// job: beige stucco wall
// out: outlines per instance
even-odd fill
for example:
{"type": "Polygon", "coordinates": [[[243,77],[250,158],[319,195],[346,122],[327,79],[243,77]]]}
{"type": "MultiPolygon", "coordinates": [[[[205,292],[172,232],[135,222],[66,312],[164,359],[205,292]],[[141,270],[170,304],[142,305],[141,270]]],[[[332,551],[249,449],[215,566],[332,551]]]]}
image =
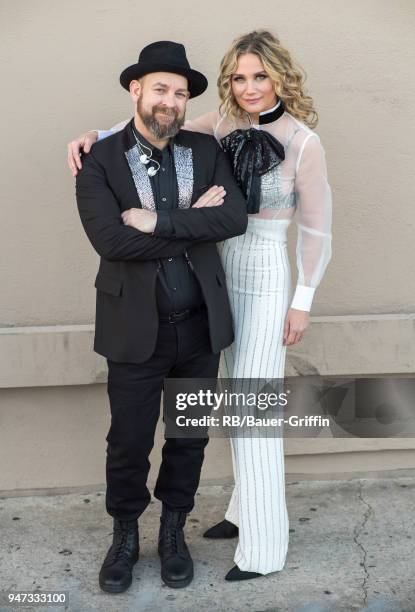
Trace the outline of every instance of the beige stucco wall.
{"type": "Polygon", "coordinates": [[[67,141],[87,128],[106,127],[131,114],[130,96],[118,84],[119,71],[137,59],[140,48],[155,39],[173,39],[185,42],[192,64],[206,73],[211,84],[207,93],[189,104],[188,116],[214,108],[217,102],[215,83],[219,61],[228,43],[237,34],[261,26],[272,27],[306,69],[310,89],[322,118],[317,129],[325,146],[334,198],[334,256],[315,301],[313,314],[335,314],[413,312],[415,308],[415,284],[412,249],[415,208],[413,202],[414,83],[411,61],[415,48],[413,33],[415,5],[412,1],[363,0],[299,0],[211,1],[203,3],[159,0],[153,11],[151,3],[126,0],[73,0],[67,3],[54,0],[1,0],[0,49],[2,92],[0,107],[3,146],[1,155],[2,233],[0,244],[1,307],[0,326],[88,323],[92,321],[94,296],[92,281],[97,259],[83,232],[75,206],[74,185],[65,162],[67,141]]]}
{"type": "MultiPolygon", "coordinates": [[[[414,373],[415,358],[414,344],[415,278],[413,271],[414,194],[413,149],[415,126],[413,115],[415,86],[411,61],[415,48],[414,40],[415,4],[410,0],[311,0],[267,0],[195,3],[187,1],[148,3],[129,0],[35,0],[0,0],[0,57],[2,90],[0,113],[2,135],[0,184],[2,203],[0,251],[0,418],[2,475],[0,490],[103,482],[102,453],[108,416],[103,384],[105,362],[90,354],[95,295],[93,285],[98,259],[83,232],[76,209],[73,180],[66,165],[66,142],[88,128],[107,127],[131,114],[130,96],[119,86],[118,75],[123,68],[136,60],[140,49],[152,40],[171,39],[185,43],[192,64],[207,75],[211,84],[206,94],[188,104],[190,118],[217,105],[215,80],[220,59],[232,37],[258,27],[272,27],[308,72],[308,85],[321,117],[317,130],[325,147],[334,202],[333,258],[314,301],[310,331],[300,345],[289,350],[289,367],[301,373],[314,368],[323,373],[414,373]],[[53,438],[46,426],[51,421],[64,437],[53,438]],[[81,449],[72,461],[73,448],[81,449]]],[[[379,441],[357,449],[348,440],[335,462],[326,443],[303,440],[300,453],[287,446],[289,472],[317,471],[359,471],[360,453],[373,454],[362,462],[375,470],[414,467],[415,454],[410,441],[379,441]]],[[[220,452],[209,451],[204,474],[206,479],[230,475],[229,454],[222,444],[220,452]]],[[[295,224],[290,229],[290,255],[294,264],[295,224]]]]}
{"type": "MultiPolygon", "coordinates": [[[[102,487],[105,482],[105,466],[106,436],[110,423],[106,384],[94,384],[82,387],[73,386],[0,390],[0,417],[1,433],[0,456],[0,497],[8,492],[26,492],[49,489],[63,489],[95,486],[102,487]]],[[[351,439],[329,438],[315,439],[284,439],[286,479],[303,478],[344,478],[370,473],[374,474],[385,471],[415,472],[415,439],[351,439]]],[[[232,467],[228,440],[224,438],[210,438],[202,473],[202,483],[223,483],[232,481],[232,467]]],[[[154,448],[150,456],[151,468],[149,479],[150,485],[155,483],[160,462],[163,432],[159,421],[154,448]]]]}

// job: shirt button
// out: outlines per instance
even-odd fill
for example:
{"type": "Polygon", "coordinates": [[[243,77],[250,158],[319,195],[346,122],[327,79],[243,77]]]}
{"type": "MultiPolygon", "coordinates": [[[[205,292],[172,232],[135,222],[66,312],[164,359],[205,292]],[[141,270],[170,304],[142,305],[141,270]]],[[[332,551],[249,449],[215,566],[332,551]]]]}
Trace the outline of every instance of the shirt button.
{"type": "Polygon", "coordinates": [[[166,197],[162,197],[162,201],[165,202],[166,202],[167,198],[166,197]]]}
{"type": "Polygon", "coordinates": [[[162,169],[163,173],[165,170],[165,168],[163,166],[162,169]]]}
{"type": "Polygon", "coordinates": [[[175,287],[173,287],[173,290],[176,291],[178,289],[175,287]]]}
{"type": "Polygon", "coordinates": [[[171,257],[167,259],[169,260],[168,261],[170,262],[174,259],[171,257]]]}

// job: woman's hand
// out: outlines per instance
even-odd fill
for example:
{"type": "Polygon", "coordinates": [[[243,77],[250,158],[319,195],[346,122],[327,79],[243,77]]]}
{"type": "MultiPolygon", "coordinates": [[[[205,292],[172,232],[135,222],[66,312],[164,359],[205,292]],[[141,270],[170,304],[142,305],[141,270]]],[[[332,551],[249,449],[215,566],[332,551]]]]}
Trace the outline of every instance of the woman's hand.
{"type": "Polygon", "coordinates": [[[90,131],[82,135],[67,145],[68,155],[67,154],[68,164],[73,175],[75,177],[82,166],[80,157],[82,152],[89,153],[92,145],[98,140],[98,132],[94,130],[95,131],[90,131]]]}
{"type": "Polygon", "coordinates": [[[287,346],[300,342],[309,323],[309,312],[291,308],[287,311],[284,328],[283,345],[287,346]]]}
{"type": "Polygon", "coordinates": [[[206,191],[203,195],[199,197],[195,204],[193,204],[192,208],[217,206],[223,204],[226,192],[222,186],[217,186],[215,185],[206,191]]]}

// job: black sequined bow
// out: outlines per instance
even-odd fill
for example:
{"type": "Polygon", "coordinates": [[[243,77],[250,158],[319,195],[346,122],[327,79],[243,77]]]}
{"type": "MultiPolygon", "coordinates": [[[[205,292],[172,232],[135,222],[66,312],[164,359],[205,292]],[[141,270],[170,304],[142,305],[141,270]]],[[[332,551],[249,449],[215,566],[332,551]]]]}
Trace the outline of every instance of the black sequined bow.
{"type": "Polygon", "coordinates": [[[281,163],[285,158],[284,146],[267,131],[254,128],[248,129],[236,129],[221,140],[222,147],[231,161],[234,175],[248,202],[248,214],[258,213],[260,205],[260,176],[264,174],[281,163]]]}

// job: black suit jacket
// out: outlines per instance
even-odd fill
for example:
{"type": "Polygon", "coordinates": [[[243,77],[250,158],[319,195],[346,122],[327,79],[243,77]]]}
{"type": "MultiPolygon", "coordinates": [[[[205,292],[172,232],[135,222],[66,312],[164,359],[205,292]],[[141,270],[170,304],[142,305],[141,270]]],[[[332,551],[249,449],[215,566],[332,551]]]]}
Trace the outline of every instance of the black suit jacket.
{"type": "Polygon", "coordinates": [[[215,242],[245,233],[247,225],[246,200],[236,183],[229,162],[213,136],[181,130],[174,139],[174,156],[179,192],[179,207],[169,212],[173,231],[169,236],[154,236],[124,225],[121,216],[122,211],[135,207],[156,209],[145,165],[140,163],[131,121],[123,130],[95,144],[90,153],[83,156],[83,166],[76,178],[76,194],[79,213],[87,236],[101,258],[95,285],[97,289],[94,350],[113,361],[140,363],[148,359],[154,352],[158,329],[158,316],[155,290],[158,258],[181,255],[186,252],[202,290],[207,308],[212,351],[217,352],[233,342],[233,325],[225,282],[225,276],[215,242]],[[227,193],[223,204],[215,207],[191,208],[192,204],[212,185],[223,185],[227,193]]]}

